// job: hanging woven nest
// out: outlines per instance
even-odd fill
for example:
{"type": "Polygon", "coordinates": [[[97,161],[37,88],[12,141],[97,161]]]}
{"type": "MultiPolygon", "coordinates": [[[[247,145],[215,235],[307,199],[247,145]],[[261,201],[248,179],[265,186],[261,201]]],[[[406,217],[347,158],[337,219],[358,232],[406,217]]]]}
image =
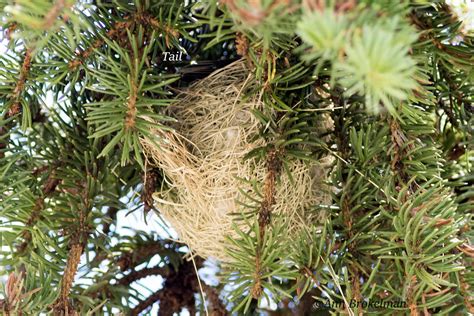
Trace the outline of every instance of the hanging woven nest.
{"type": "MultiPolygon", "coordinates": [[[[168,108],[168,114],[177,120],[172,132],[154,128],[151,132],[158,137],[159,146],[147,139],[141,139],[150,163],[163,170],[166,177],[166,189],[154,194],[155,205],[164,219],[168,221],[177,232],[181,240],[188,245],[194,253],[205,258],[213,257],[226,262],[228,258],[225,252],[225,235],[235,235],[232,226],[235,215],[248,210],[243,208],[244,204],[257,205],[246,193],[256,196],[255,191],[261,190],[267,171],[264,161],[243,158],[253,149],[264,145],[263,139],[256,137],[261,124],[252,113],[252,109],[261,109],[263,105],[258,95],[252,98],[244,97],[244,91],[254,79],[243,61],[237,61],[215,72],[180,94],[177,101],[168,108]]],[[[323,213],[308,210],[318,204],[328,204],[330,197],[327,187],[322,183],[326,177],[329,161],[309,163],[293,159],[287,167],[293,178],[291,180],[285,171],[281,173],[277,185],[272,213],[284,216],[288,221],[291,234],[321,219],[323,213]]]]}

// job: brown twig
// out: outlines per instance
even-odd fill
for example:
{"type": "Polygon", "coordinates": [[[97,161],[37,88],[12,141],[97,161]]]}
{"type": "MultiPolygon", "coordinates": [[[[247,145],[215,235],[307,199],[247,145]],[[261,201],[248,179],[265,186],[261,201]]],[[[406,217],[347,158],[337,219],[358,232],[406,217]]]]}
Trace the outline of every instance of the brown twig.
{"type": "MultiPolygon", "coordinates": [[[[409,16],[412,23],[420,32],[420,40],[426,39],[430,40],[436,48],[448,54],[456,57],[460,59],[464,59],[468,61],[472,61],[472,54],[466,53],[461,51],[455,47],[453,48],[450,44],[445,44],[440,40],[436,37],[436,33],[433,30],[437,27],[433,23],[434,20],[431,15],[425,15],[423,20],[420,16],[417,16],[414,10],[409,16]]],[[[440,8],[444,10],[453,24],[457,22],[455,16],[449,12],[449,6],[445,5],[441,5],[440,8]]]]}
{"type": "Polygon", "coordinates": [[[69,302],[69,295],[77,270],[84,247],[83,243],[79,242],[78,240],[74,240],[69,251],[65,270],[61,281],[61,285],[60,296],[54,306],[54,315],[68,315],[76,313],[73,308],[69,302]]]}
{"type": "MultiPolygon", "coordinates": [[[[105,40],[102,38],[98,38],[86,49],[82,51],[76,51],[74,59],[70,60],[68,64],[69,69],[73,71],[80,65],[98,48],[105,44],[105,40]]],[[[105,37],[114,40],[121,38],[126,34],[126,30],[129,29],[133,22],[129,17],[126,21],[116,22],[110,30],[106,32],[105,37]]]]}
{"type": "Polygon", "coordinates": [[[127,111],[126,113],[124,125],[126,130],[130,130],[134,128],[135,127],[137,111],[136,105],[138,93],[138,89],[135,83],[133,81],[132,84],[132,88],[129,95],[127,102],[127,111]]]}
{"type": "Polygon", "coordinates": [[[91,209],[87,183],[83,182],[79,184],[82,188],[81,198],[83,202],[83,206],[79,211],[79,219],[75,228],[70,235],[69,246],[69,250],[66,265],[61,281],[60,295],[56,301],[52,306],[54,315],[62,316],[63,315],[78,315],[78,313],[70,303],[69,300],[69,295],[73,284],[74,278],[77,272],[81,257],[87,243],[88,232],[88,228],[86,224],[86,220],[87,212],[91,209]]]}
{"type": "MultiPolygon", "coordinates": [[[[351,266],[352,274],[352,284],[353,296],[357,302],[362,302],[363,298],[361,294],[361,289],[359,269],[354,265],[351,266]]],[[[358,314],[359,316],[363,316],[364,315],[364,311],[361,305],[358,308],[358,314]]]]}
{"type": "Polygon", "coordinates": [[[414,300],[413,293],[415,292],[415,288],[417,283],[417,279],[416,276],[412,276],[412,277],[409,284],[408,283],[407,296],[406,295],[407,299],[408,306],[410,310],[410,316],[418,316],[419,314],[416,302],[416,300],[414,300]]]}
{"type": "Polygon", "coordinates": [[[251,296],[255,299],[257,299],[262,295],[263,291],[262,283],[261,278],[262,273],[261,268],[260,247],[261,246],[257,245],[257,249],[255,261],[254,283],[251,290],[251,296]]]}
{"type": "Polygon", "coordinates": [[[154,208],[153,203],[153,198],[152,196],[156,189],[156,183],[158,178],[158,174],[156,170],[152,169],[150,169],[146,171],[146,172],[143,176],[143,183],[144,181],[143,188],[141,198],[144,204],[144,211],[145,215],[149,213],[148,212],[154,208]]]}
{"type": "Polygon", "coordinates": [[[19,113],[21,109],[20,100],[21,95],[24,89],[25,85],[31,66],[32,57],[30,48],[26,50],[20,71],[18,80],[10,98],[13,101],[8,111],[8,116],[11,117],[19,113]]]}
{"type": "MultiPolygon", "coordinates": [[[[222,301],[221,301],[217,292],[215,288],[212,287],[205,284],[202,285],[202,286],[205,293],[210,303],[212,309],[211,310],[211,316],[224,316],[229,315],[228,311],[226,310],[225,306],[222,301]]],[[[196,291],[200,289],[199,288],[197,284],[196,287],[196,291]]]]}
{"type": "MultiPolygon", "coordinates": [[[[193,263],[189,261],[186,261],[181,264],[177,270],[171,269],[168,276],[165,281],[162,289],[154,293],[130,311],[130,316],[136,316],[151,307],[155,302],[160,301],[159,316],[171,316],[178,312],[184,307],[188,309],[191,315],[196,315],[195,306],[196,305],[194,293],[198,291],[199,288],[193,263]]],[[[195,260],[198,267],[202,266],[203,260],[198,257],[195,260]]]]}
{"type": "Polygon", "coordinates": [[[313,282],[314,285],[317,286],[319,285],[319,283],[316,278],[312,271],[307,267],[305,265],[302,269],[303,274],[310,278],[313,282]]]}
{"type": "Polygon", "coordinates": [[[396,120],[392,119],[390,123],[391,138],[393,149],[394,156],[393,154],[391,165],[392,170],[400,175],[401,181],[406,182],[408,177],[404,170],[402,159],[406,158],[411,159],[407,154],[407,152],[412,150],[415,146],[411,143],[409,143],[409,139],[407,137],[404,133],[399,124],[396,120]]]}
{"type": "Polygon", "coordinates": [[[276,181],[281,169],[281,165],[282,163],[280,159],[281,151],[276,149],[272,149],[267,153],[266,164],[267,173],[264,181],[263,194],[263,199],[258,213],[259,233],[260,235],[258,239],[259,240],[256,251],[255,264],[254,283],[251,292],[252,297],[256,299],[259,298],[263,291],[261,280],[262,271],[261,270],[261,248],[265,246],[261,244],[264,238],[266,227],[271,222],[271,212],[272,208],[275,203],[276,181]]]}
{"type": "MultiPolygon", "coordinates": [[[[36,199],[35,204],[29,217],[25,225],[26,227],[30,228],[36,224],[40,218],[41,212],[44,208],[44,199],[55,191],[57,186],[61,181],[55,177],[53,170],[45,182],[42,189],[42,195],[36,199]]],[[[32,236],[30,229],[24,229],[20,234],[23,240],[23,242],[17,246],[17,250],[19,254],[23,254],[27,248],[31,241],[32,236]]]]}
{"type": "Polygon", "coordinates": [[[280,159],[281,151],[276,149],[272,149],[267,153],[266,164],[267,173],[264,182],[263,194],[264,196],[260,207],[258,215],[258,219],[260,230],[261,237],[263,237],[264,231],[266,226],[270,223],[271,209],[275,203],[276,181],[278,176],[280,172],[282,163],[280,159]]]}
{"type": "Polygon", "coordinates": [[[170,273],[170,272],[169,268],[165,267],[154,267],[150,268],[144,268],[140,270],[136,271],[135,270],[118,280],[118,284],[121,285],[127,286],[136,281],[145,278],[149,276],[157,275],[161,275],[164,278],[168,277],[170,273]]]}
{"type": "MultiPolygon", "coordinates": [[[[142,25],[146,28],[152,27],[154,29],[159,31],[165,35],[165,42],[167,47],[170,47],[170,37],[177,38],[179,32],[172,27],[161,23],[152,16],[143,12],[141,13],[137,13],[131,16],[127,16],[124,21],[117,22],[105,33],[104,37],[113,40],[119,40],[125,37],[127,33],[127,29],[131,29],[134,24],[138,23],[142,25]]],[[[105,44],[105,41],[102,37],[97,39],[85,50],[76,52],[74,58],[68,62],[69,69],[74,70],[79,66],[97,49],[105,44]]]]}
{"type": "MultiPolygon", "coordinates": [[[[161,289],[155,292],[144,300],[142,301],[135,307],[131,310],[129,315],[132,316],[137,316],[143,311],[147,309],[152,306],[155,302],[159,301],[163,298],[164,294],[162,290],[161,289]]],[[[160,311],[161,313],[161,309],[160,307],[160,311]]]]}
{"type": "Polygon", "coordinates": [[[64,9],[68,8],[71,5],[67,5],[66,0],[57,0],[53,6],[48,12],[45,16],[44,18],[42,27],[46,30],[50,29],[54,24],[56,20],[60,15],[64,9]]]}
{"type": "Polygon", "coordinates": [[[171,37],[175,39],[179,36],[179,32],[171,26],[167,24],[160,23],[156,18],[147,13],[143,13],[141,14],[137,14],[136,19],[145,27],[150,26],[157,31],[158,31],[163,34],[164,34],[166,47],[169,48],[171,47],[171,37]]]}

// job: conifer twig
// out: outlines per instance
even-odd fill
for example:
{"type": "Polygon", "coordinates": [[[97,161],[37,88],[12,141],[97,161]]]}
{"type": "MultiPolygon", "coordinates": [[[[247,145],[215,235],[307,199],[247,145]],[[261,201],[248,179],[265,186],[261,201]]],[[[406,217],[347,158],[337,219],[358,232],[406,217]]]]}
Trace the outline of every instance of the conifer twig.
{"type": "Polygon", "coordinates": [[[70,246],[66,263],[61,281],[60,295],[52,307],[55,315],[76,315],[77,313],[73,307],[69,302],[69,296],[75,276],[77,272],[81,257],[87,243],[87,238],[88,232],[86,226],[86,212],[90,210],[90,205],[87,187],[87,183],[82,183],[83,190],[81,196],[84,203],[83,208],[79,210],[79,220],[75,229],[71,234],[69,244],[70,246]]]}
{"type": "Polygon", "coordinates": [[[130,311],[130,316],[138,316],[141,312],[145,310],[151,306],[156,302],[161,300],[162,299],[164,295],[162,290],[161,289],[156,291],[152,294],[142,301],[130,311]]]}
{"type": "MultiPolygon", "coordinates": [[[[40,217],[41,212],[44,208],[44,199],[53,193],[60,182],[60,180],[54,177],[54,172],[53,170],[43,185],[42,195],[36,199],[35,204],[27,221],[25,224],[26,227],[30,228],[36,224],[40,217]]],[[[23,242],[17,246],[18,253],[22,254],[26,249],[31,241],[32,235],[30,229],[26,229],[21,232],[20,236],[23,238],[23,242]]],[[[32,172],[35,173],[35,171],[32,172]]]]}
{"type": "MultiPolygon", "coordinates": [[[[138,23],[142,25],[146,28],[150,26],[154,29],[159,31],[165,34],[165,42],[167,47],[170,47],[170,36],[176,38],[180,33],[172,27],[161,23],[155,18],[145,12],[141,13],[137,13],[131,16],[127,16],[124,21],[117,22],[107,31],[103,37],[113,40],[116,40],[122,38],[126,32],[134,23],[138,23]]],[[[69,69],[74,70],[80,65],[97,49],[105,44],[105,39],[101,37],[97,39],[86,49],[75,53],[75,57],[68,62],[69,69]]]]}
{"type": "Polygon", "coordinates": [[[134,270],[127,275],[118,280],[118,284],[121,285],[127,286],[134,282],[144,278],[149,277],[147,276],[159,275],[165,278],[170,274],[169,268],[156,266],[157,267],[145,268],[138,270],[139,271],[134,270]]]}
{"type": "Polygon", "coordinates": [[[132,86],[127,102],[127,110],[125,118],[125,122],[124,125],[126,130],[130,130],[134,128],[135,126],[137,111],[136,104],[138,95],[138,89],[135,82],[132,82],[132,86]]]}
{"type": "Polygon", "coordinates": [[[66,0],[57,0],[45,16],[44,18],[43,25],[43,29],[47,30],[51,28],[54,24],[56,20],[62,12],[67,6],[66,0]]]}
{"type": "Polygon", "coordinates": [[[24,90],[26,81],[31,67],[32,56],[30,48],[27,48],[25,54],[22,65],[20,71],[18,80],[10,98],[13,102],[10,107],[8,111],[8,116],[12,117],[19,113],[21,109],[20,100],[21,95],[24,90]]]}
{"type": "MultiPolygon", "coordinates": [[[[160,311],[159,315],[168,316],[180,311],[183,307],[188,308],[191,315],[196,315],[194,293],[199,291],[199,287],[196,276],[196,270],[193,263],[189,261],[186,261],[181,264],[177,270],[171,269],[163,285],[163,288],[155,292],[141,302],[130,311],[130,316],[136,316],[151,307],[155,302],[160,301],[160,311]]],[[[203,262],[202,258],[196,256],[196,267],[201,267],[203,262]]]]}
{"type": "MultiPolygon", "coordinates": [[[[77,51],[74,58],[68,62],[69,69],[74,70],[80,65],[98,48],[105,44],[105,40],[102,38],[98,38],[86,49],[81,51],[77,51]]],[[[124,21],[116,22],[111,29],[107,31],[104,37],[114,40],[121,37],[124,32],[132,25],[133,19],[128,18],[124,21]]]]}
{"type": "Polygon", "coordinates": [[[74,310],[70,305],[68,301],[69,294],[77,271],[78,266],[80,262],[80,258],[83,252],[84,248],[83,244],[78,241],[79,240],[74,240],[69,251],[65,270],[62,278],[61,285],[60,296],[55,306],[55,314],[59,314],[60,316],[63,311],[68,316],[70,312],[74,312],[74,310]]]}
{"type": "Polygon", "coordinates": [[[280,159],[281,151],[276,149],[272,149],[267,153],[266,162],[267,173],[264,181],[263,194],[264,196],[258,213],[259,235],[255,260],[254,284],[251,291],[252,297],[256,299],[259,298],[263,291],[263,288],[261,282],[262,269],[261,264],[261,250],[262,250],[266,227],[271,222],[271,212],[272,208],[275,203],[276,182],[281,168],[282,163],[280,159]]]}
{"type": "Polygon", "coordinates": [[[145,215],[149,213],[149,211],[153,209],[153,198],[152,196],[155,191],[156,187],[156,183],[158,176],[157,172],[155,170],[151,169],[149,170],[145,169],[145,172],[143,176],[143,187],[142,196],[141,198],[144,204],[144,211],[145,215]]]}
{"type": "Polygon", "coordinates": [[[210,314],[212,316],[225,316],[229,314],[226,309],[225,306],[220,299],[218,294],[216,291],[216,289],[204,283],[202,285],[203,289],[206,294],[206,295],[209,300],[212,310],[210,314]]]}

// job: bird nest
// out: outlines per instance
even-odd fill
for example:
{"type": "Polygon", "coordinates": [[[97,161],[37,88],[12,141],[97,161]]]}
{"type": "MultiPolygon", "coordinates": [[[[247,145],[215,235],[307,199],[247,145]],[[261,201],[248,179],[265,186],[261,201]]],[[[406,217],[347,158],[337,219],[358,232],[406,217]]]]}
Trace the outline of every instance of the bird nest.
{"type": "MultiPolygon", "coordinates": [[[[246,89],[251,85],[253,77],[242,61],[237,61],[201,80],[179,95],[176,102],[167,109],[169,115],[177,120],[171,132],[156,128],[151,133],[157,136],[158,142],[143,138],[142,143],[150,163],[163,170],[165,177],[164,189],[153,194],[155,205],[163,217],[177,232],[181,240],[188,245],[194,253],[205,258],[213,257],[222,261],[229,259],[225,251],[225,235],[235,235],[232,225],[235,220],[235,215],[249,210],[242,205],[254,205],[259,203],[250,196],[257,196],[263,187],[267,170],[264,161],[256,159],[243,159],[251,150],[264,145],[264,139],[257,137],[261,124],[252,113],[252,109],[262,109],[263,105],[258,95],[252,97],[244,96],[246,89]]],[[[272,213],[284,216],[289,226],[289,234],[293,234],[321,219],[323,212],[316,212],[310,209],[319,204],[328,204],[330,197],[327,188],[323,183],[328,169],[328,161],[311,163],[294,159],[287,166],[287,171],[280,174],[275,192],[275,203],[272,208],[272,213]]]]}

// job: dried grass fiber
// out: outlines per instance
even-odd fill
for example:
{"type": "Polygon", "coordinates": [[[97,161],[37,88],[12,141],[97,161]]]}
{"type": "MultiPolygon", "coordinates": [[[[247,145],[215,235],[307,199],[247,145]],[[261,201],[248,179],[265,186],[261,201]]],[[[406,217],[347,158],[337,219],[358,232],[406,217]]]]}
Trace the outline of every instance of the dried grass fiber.
{"type": "MultiPolygon", "coordinates": [[[[157,192],[153,195],[158,210],[177,232],[181,240],[190,246],[194,253],[206,258],[211,257],[227,262],[228,257],[225,252],[224,235],[234,235],[231,225],[234,218],[233,213],[240,213],[242,209],[241,203],[259,205],[238,191],[240,189],[255,194],[255,190],[249,182],[241,180],[255,181],[263,187],[266,170],[264,161],[258,162],[254,159],[242,159],[250,150],[263,145],[263,140],[254,138],[261,125],[250,111],[255,108],[261,108],[262,104],[258,95],[252,98],[243,98],[244,91],[252,82],[252,74],[247,70],[244,61],[237,61],[224,68],[217,71],[180,94],[177,101],[168,108],[169,114],[179,122],[173,125],[174,131],[155,129],[151,132],[158,137],[159,146],[144,138],[142,142],[149,162],[165,172],[168,190],[157,192]]],[[[276,193],[276,202],[272,210],[272,214],[281,214],[289,221],[290,235],[321,218],[321,213],[307,210],[317,204],[327,204],[329,196],[322,182],[326,175],[327,163],[311,163],[294,160],[288,166],[293,178],[293,183],[284,171],[280,175],[276,193]]]]}

